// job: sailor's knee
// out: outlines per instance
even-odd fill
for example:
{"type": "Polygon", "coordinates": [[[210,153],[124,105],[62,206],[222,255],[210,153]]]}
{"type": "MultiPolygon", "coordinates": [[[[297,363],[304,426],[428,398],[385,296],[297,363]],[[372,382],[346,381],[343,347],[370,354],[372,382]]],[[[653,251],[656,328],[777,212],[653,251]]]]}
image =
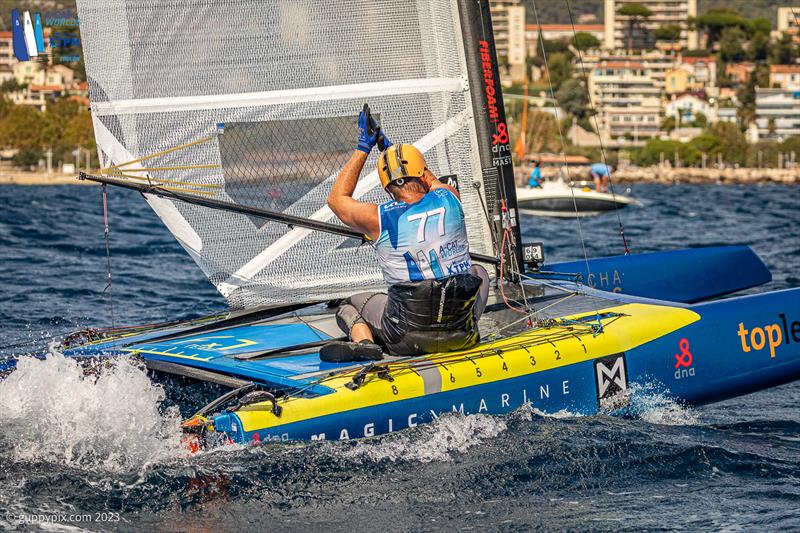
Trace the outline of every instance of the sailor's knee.
{"type": "Polygon", "coordinates": [[[363,319],[354,305],[347,299],[339,307],[336,313],[336,321],[338,326],[345,334],[349,334],[355,324],[364,323],[364,319],[363,319]]]}

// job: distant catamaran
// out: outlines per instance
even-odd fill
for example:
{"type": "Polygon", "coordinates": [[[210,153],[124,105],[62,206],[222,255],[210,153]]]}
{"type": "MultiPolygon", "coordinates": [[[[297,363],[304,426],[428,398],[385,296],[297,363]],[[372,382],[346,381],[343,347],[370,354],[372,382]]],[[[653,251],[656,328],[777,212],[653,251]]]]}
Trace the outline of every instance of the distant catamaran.
{"type": "MultiPolygon", "coordinates": [[[[763,326],[783,316],[791,331],[800,326],[800,289],[687,305],[770,281],[769,271],[748,247],[724,247],[633,255],[542,266],[541,249],[521,246],[511,155],[488,0],[389,0],[361,3],[357,13],[346,0],[269,2],[222,0],[211,11],[203,1],[78,0],[95,133],[103,169],[90,180],[137,189],[228,302],[231,312],[192,321],[79,332],[63,341],[66,356],[141,355],[150,369],[218,383],[233,389],[186,421],[184,428],[193,440],[250,441],[368,437],[426,423],[447,412],[504,414],[528,402],[543,412],[567,411],[589,414],[627,409],[635,383],[693,405],[715,401],[800,378],[800,342],[780,342],[777,327],[767,343],[763,326]],[[472,252],[493,271],[493,297],[481,322],[482,343],[468,351],[386,359],[373,363],[324,363],[319,358],[319,346],[341,335],[330,304],[337,299],[383,283],[373,254],[360,248],[364,237],[339,224],[325,204],[332,181],[353,150],[354,116],[368,101],[393,140],[415,144],[437,175],[458,175],[472,252]],[[739,334],[741,323],[751,336],[745,352],[739,334]]],[[[355,196],[380,203],[387,200],[373,171],[360,179],[355,196]]]]}

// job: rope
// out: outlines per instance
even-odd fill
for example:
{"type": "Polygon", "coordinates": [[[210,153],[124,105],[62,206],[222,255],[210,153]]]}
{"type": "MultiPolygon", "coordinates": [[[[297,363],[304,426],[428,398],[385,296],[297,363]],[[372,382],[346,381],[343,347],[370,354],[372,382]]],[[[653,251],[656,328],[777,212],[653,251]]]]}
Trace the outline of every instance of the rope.
{"type": "MultiPolygon", "coordinates": [[[[593,114],[595,128],[597,131],[601,157],[608,173],[609,186],[614,204],[614,209],[618,222],[619,231],[623,242],[624,251],[625,255],[629,255],[630,253],[620,213],[617,204],[610,170],[607,162],[607,158],[600,131],[596,108],[590,94],[589,101],[593,114]]],[[[581,72],[587,92],[589,85],[581,50],[576,46],[581,67],[581,72]]],[[[565,0],[569,15],[573,36],[573,41],[577,32],[576,31],[573,13],[570,0],[565,0]]]]}
{"type": "Polygon", "coordinates": [[[103,183],[102,188],[103,220],[104,220],[104,235],[107,264],[107,283],[102,293],[108,295],[108,299],[111,317],[112,328],[116,327],[115,324],[115,317],[113,301],[112,280],[112,272],[110,250],[110,237],[109,222],[107,200],[107,186],[103,183]]]}

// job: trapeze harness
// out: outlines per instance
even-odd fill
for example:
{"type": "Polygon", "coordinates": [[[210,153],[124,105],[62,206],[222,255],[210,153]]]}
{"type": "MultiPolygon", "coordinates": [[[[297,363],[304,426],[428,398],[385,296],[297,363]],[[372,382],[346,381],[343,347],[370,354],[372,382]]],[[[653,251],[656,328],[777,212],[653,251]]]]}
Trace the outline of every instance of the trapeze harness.
{"type": "Polygon", "coordinates": [[[394,201],[379,205],[380,233],[375,248],[385,281],[389,286],[386,307],[381,321],[382,339],[391,353],[398,355],[444,352],[468,348],[478,343],[479,335],[474,310],[477,295],[481,287],[482,279],[470,272],[472,265],[470,258],[463,208],[458,198],[450,190],[439,188],[428,193],[419,202],[412,204],[394,201]]]}

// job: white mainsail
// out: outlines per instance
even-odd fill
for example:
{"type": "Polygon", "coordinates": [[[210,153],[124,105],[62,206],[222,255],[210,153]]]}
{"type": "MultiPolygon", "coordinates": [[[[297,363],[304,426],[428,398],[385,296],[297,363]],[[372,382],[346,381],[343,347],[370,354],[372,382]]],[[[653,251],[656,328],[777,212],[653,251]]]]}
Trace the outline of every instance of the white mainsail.
{"type": "MultiPolygon", "coordinates": [[[[355,144],[355,116],[367,101],[394,142],[412,142],[421,149],[434,173],[459,175],[472,251],[492,255],[491,231],[474,184],[483,182],[456,0],[335,0],[323,2],[304,0],[255,1],[79,0],[78,9],[98,147],[104,167],[118,165],[206,138],[210,139],[136,165],[128,174],[155,179],[164,178],[163,168],[182,169],[168,174],[171,181],[215,186],[216,199],[277,209],[295,215],[338,223],[324,204],[333,180],[355,144]]],[[[383,282],[373,253],[342,237],[263,221],[147,195],[148,203],[234,308],[249,308],[268,304],[340,297],[383,282]]],[[[373,202],[388,201],[374,174],[375,154],[370,156],[356,195],[373,202]]]]}

